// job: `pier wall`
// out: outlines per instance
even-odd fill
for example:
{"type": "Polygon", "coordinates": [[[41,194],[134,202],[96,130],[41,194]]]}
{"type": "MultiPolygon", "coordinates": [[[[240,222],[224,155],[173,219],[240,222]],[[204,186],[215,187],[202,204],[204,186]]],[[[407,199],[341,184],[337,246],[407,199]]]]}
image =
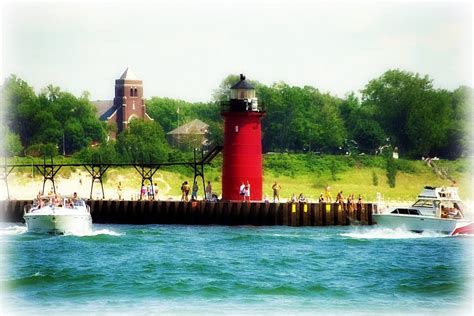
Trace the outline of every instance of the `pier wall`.
{"type": "MultiPolygon", "coordinates": [[[[364,225],[372,225],[372,214],[376,207],[374,204],[357,204],[354,210],[350,209],[345,205],[320,203],[275,203],[253,202],[216,202],[194,201],[190,202],[172,201],[144,201],[90,200],[86,203],[90,205],[92,218],[94,223],[121,224],[174,224],[197,225],[239,225],[272,226],[276,225],[293,226],[326,226],[355,224],[364,225]]],[[[0,201],[0,220],[4,222],[23,222],[23,209],[29,205],[32,201],[18,200],[0,201]]]]}

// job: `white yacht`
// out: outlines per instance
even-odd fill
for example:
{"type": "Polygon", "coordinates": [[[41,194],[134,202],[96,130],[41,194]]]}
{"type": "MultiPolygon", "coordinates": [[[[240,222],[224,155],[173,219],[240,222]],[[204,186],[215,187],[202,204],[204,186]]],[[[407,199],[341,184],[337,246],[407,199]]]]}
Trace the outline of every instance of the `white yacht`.
{"type": "Polygon", "coordinates": [[[26,223],[28,232],[37,233],[62,234],[72,234],[83,235],[92,232],[92,219],[89,207],[85,201],[74,196],[70,198],[56,199],[52,198],[40,197],[35,200],[33,206],[26,210],[23,217],[26,223]]]}
{"type": "Polygon", "coordinates": [[[385,227],[393,229],[400,228],[416,232],[430,231],[449,234],[466,233],[472,233],[472,221],[465,218],[465,213],[466,209],[459,197],[457,187],[447,187],[439,188],[426,186],[418,196],[417,201],[410,207],[398,207],[389,209],[385,212],[373,214],[373,219],[376,224],[385,227]]]}

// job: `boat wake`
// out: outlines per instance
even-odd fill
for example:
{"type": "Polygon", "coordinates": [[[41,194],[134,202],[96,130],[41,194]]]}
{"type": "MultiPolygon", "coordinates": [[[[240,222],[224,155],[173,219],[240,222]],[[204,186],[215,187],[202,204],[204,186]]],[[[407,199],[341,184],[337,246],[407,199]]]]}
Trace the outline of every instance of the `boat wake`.
{"type": "Polygon", "coordinates": [[[342,233],[341,236],[359,239],[408,239],[431,238],[443,238],[450,236],[445,234],[429,231],[425,231],[422,233],[417,233],[399,228],[395,229],[383,228],[377,227],[379,228],[358,228],[351,232],[346,233],[342,233]]]}
{"type": "Polygon", "coordinates": [[[27,230],[26,226],[24,225],[19,225],[3,226],[3,224],[0,228],[0,236],[17,235],[24,234],[27,230]]]}
{"type": "MultiPolygon", "coordinates": [[[[0,236],[6,236],[21,235],[27,233],[27,229],[26,225],[12,225],[6,226],[2,225],[1,227],[0,225],[0,236]]],[[[96,230],[92,230],[91,232],[82,234],[65,234],[65,236],[76,236],[80,237],[95,236],[103,235],[116,236],[120,236],[124,235],[124,234],[116,232],[110,229],[100,229],[96,230]]]]}
{"type": "Polygon", "coordinates": [[[119,233],[112,231],[114,230],[106,229],[100,229],[98,230],[94,230],[88,234],[76,235],[75,236],[85,237],[90,236],[108,235],[111,236],[123,236],[124,234],[119,233]]]}
{"type": "Polygon", "coordinates": [[[112,230],[108,229],[101,229],[99,230],[94,230],[89,233],[79,234],[64,234],[67,235],[72,235],[80,237],[96,236],[103,235],[116,236],[120,236],[124,235],[124,234],[116,232],[112,230]]]}

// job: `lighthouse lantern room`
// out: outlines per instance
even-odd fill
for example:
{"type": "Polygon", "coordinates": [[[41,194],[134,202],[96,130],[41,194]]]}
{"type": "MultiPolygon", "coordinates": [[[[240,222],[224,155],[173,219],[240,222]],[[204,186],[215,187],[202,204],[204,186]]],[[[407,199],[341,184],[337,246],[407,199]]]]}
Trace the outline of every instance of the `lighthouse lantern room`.
{"type": "Polygon", "coordinates": [[[224,144],[222,178],[222,198],[225,200],[242,200],[244,199],[240,192],[240,186],[249,184],[250,200],[258,201],[262,200],[262,169],[261,120],[265,113],[259,105],[255,93],[255,88],[246,80],[245,76],[241,74],[240,81],[231,87],[230,101],[225,103],[221,113],[224,119],[224,144]]]}

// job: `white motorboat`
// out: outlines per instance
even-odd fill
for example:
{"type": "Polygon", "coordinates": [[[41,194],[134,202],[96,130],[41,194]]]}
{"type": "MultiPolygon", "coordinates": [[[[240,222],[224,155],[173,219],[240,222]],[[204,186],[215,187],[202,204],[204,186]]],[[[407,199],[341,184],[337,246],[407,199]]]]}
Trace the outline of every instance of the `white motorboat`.
{"type": "Polygon", "coordinates": [[[429,231],[448,234],[467,233],[472,233],[472,221],[465,218],[465,212],[466,210],[458,194],[458,188],[454,187],[447,187],[439,188],[426,186],[418,196],[417,201],[410,207],[397,207],[389,209],[385,212],[373,214],[373,219],[376,224],[388,228],[395,229],[399,228],[411,231],[418,232],[429,231]]]}
{"type": "Polygon", "coordinates": [[[33,206],[26,210],[23,217],[26,223],[28,232],[37,233],[62,234],[72,234],[83,235],[92,232],[92,219],[89,207],[84,200],[80,199],[75,197],[54,200],[54,198],[50,199],[44,197],[40,197],[35,200],[33,206]]]}

